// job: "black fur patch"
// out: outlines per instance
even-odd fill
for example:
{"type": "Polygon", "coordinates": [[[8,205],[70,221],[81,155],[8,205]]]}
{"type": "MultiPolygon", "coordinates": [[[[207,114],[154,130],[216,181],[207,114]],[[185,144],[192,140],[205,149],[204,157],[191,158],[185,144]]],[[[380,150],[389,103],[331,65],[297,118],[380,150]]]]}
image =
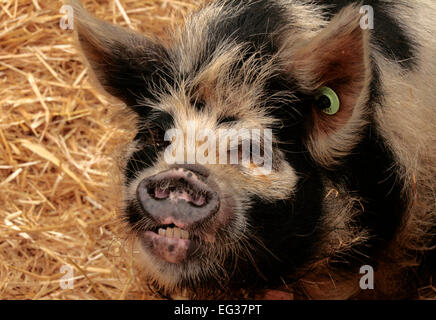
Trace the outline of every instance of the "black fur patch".
{"type": "MultiPolygon", "coordinates": [[[[284,201],[277,201],[272,203],[264,201],[257,197],[252,198],[252,207],[248,211],[249,223],[254,230],[254,235],[260,238],[267,249],[260,245],[256,246],[256,250],[252,254],[256,260],[257,267],[260,271],[255,270],[250,274],[258,276],[258,281],[266,280],[267,285],[279,285],[282,280],[292,281],[296,280],[297,272],[302,267],[312,262],[323,231],[319,221],[322,217],[322,204],[323,184],[319,172],[310,160],[306,159],[304,152],[288,154],[287,160],[297,173],[300,179],[297,185],[295,194],[291,199],[284,201]]],[[[248,273],[244,271],[244,276],[248,273]]]]}
{"type": "Polygon", "coordinates": [[[244,60],[260,50],[261,54],[258,58],[263,59],[277,51],[278,47],[275,36],[280,28],[286,24],[285,15],[284,17],[285,8],[281,6],[275,1],[261,0],[222,0],[221,2],[225,8],[231,8],[240,7],[239,13],[232,15],[220,15],[217,20],[208,22],[208,38],[206,41],[205,49],[192,72],[197,72],[203,66],[210,62],[210,59],[215,56],[216,51],[223,43],[227,43],[233,41],[237,43],[247,45],[246,57],[240,57],[244,60]]]}
{"type": "Polygon", "coordinates": [[[128,162],[125,170],[126,186],[135,178],[136,174],[153,165],[157,158],[158,153],[164,150],[169,142],[164,141],[165,132],[173,127],[174,124],[172,116],[164,112],[154,110],[150,116],[148,121],[143,125],[141,120],[139,126],[141,128],[134,139],[139,145],[139,150],[133,153],[128,162]]]}
{"type": "Polygon", "coordinates": [[[256,49],[263,47],[268,52],[273,52],[275,48],[274,37],[278,30],[286,24],[285,16],[286,8],[274,1],[266,0],[225,0],[223,2],[225,7],[241,7],[239,13],[235,15],[226,17],[220,17],[222,20],[215,22],[211,30],[212,41],[219,43],[232,39],[239,43],[252,43],[256,49]]]}
{"type": "Polygon", "coordinates": [[[239,119],[234,116],[226,116],[218,119],[218,124],[222,124],[235,122],[239,119]]]}
{"type": "Polygon", "coordinates": [[[371,60],[371,73],[372,77],[369,89],[369,100],[371,105],[374,105],[374,103],[378,103],[378,104],[382,105],[383,101],[383,85],[380,78],[380,72],[381,72],[377,64],[374,59],[373,57],[371,60]]]}
{"type": "Polygon", "coordinates": [[[362,3],[362,5],[369,5],[373,7],[374,11],[374,28],[371,32],[372,36],[372,41],[379,47],[381,51],[387,58],[395,60],[404,68],[408,70],[412,69],[417,65],[416,56],[416,49],[417,43],[411,39],[400,22],[395,19],[390,12],[391,8],[395,6],[395,1],[389,3],[385,1],[375,0],[367,0],[363,2],[356,0],[315,0],[315,4],[328,5],[327,13],[332,16],[336,14],[345,7],[353,3],[362,3]]]}
{"type": "Polygon", "coordinates": [[[369,230],[371,238],[363,246],[353,248],[355,252],[359,254],[354,257],[358,259],[376,254],[384,245],[392,239],[397,231],[406,208],[408,199],[405,199],[403,192],[403,182],[399,177],[395,159],[391,151],[380,137],[374,125],[369,125],[366,129],[364,138],[347,157],[343,158],[343,164],[332,171],[325,171],[326,175],[334,183],[344,185],[349,191],[364,199],[360,204],[356,204],[356,208],[360,213],[357,218],[356,224],[359,228],[369,230]]]}
{"type": "Polygon", "coordinates": [[[130,202],[126,203],[126,208],[124,218],[130,225],[134,230],[139,230],[142,228],[138,224],[141,220],[143,218],[143,214],[142,212],[134,202],[130,202]]]}
{"type": "Polygon", "coordinates": [[[202,101],[195,101],[191,102],[191,103],[198,112],[203,112],[206,106],[206,104],[202,101]]]}
{"type": "Polygon", "coordinates": [[[156,100],[152,93],[154,89],[159,88],[160,92],[166,88],[165,83],[172,83],[173,79],[169,75],[168,67],[169,55],[163,47],[158,45],[152,45],[146,48],[138,47],[127,48],[120,45],[120,47],[112,48],[110,54],[104,57],[105,61],[101,71],[100,79],[105,89],[110,93],[124,102],[141,118],[146,118],[151,110],[142,104],[143,99],[147,99],[156,100]]]}
{"type": "Polygon", "coordinates": [[[168,113],[162,111],[154,110],[150,117],[149,117],[147,122],[151,123],[152,127],[153,128],[157,128],[161,131],[165,131],[172,128],[174,125],[174,120],[172,116],[168,113]]]}
{"type": "Polygon", "coordinates": [[[136,152],[132,154],[131,158],[129,159],[125,169],[124,174],[126,180],[125,182],[127,186],[136,176],[136,174],[149,167],[153,165],[153,164],[157,159],[157,151],[155,146],[151,145],[146,145],[136,152]]]}

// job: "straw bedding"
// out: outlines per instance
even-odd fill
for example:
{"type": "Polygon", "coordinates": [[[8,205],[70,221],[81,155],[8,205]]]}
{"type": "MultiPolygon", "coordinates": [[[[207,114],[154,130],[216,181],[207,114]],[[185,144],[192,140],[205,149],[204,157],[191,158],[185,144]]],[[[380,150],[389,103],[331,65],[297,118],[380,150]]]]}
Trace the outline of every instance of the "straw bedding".
{"type": "MultiPolygon", "coordinates": [[[[94,90],[88,79],[88,73],[74,47],[72,31],[60,29],[62,1],[22,0],[0,0],[0,299],[152,299],[157,297],[148,287],[135,268],[130,247],[117,211],[117,201],[112,172],[117,147],[132,138],[131,128],[116,117],[120,104],[94,90]],[[74,276],[73,289],[64,288],[65,265],[70,266],[74,276]]],[[[100,18],[137,30],[162,34],[164,29],[172,23],[180,23],[182,14],[198,7],[203,0],[90,0],[82,2],[87,9],[100,18]]]]}

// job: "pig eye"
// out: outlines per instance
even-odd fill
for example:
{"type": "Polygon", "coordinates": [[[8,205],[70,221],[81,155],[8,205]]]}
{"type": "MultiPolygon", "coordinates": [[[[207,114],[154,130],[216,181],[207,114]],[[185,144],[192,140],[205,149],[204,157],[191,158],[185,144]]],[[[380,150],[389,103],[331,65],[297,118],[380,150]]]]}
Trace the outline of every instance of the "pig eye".
{"type": "Polygon", "coordinates": [[[220,117],[218,121],[218,124],[220,124],[233,123],[238,121],[238,118],[234,116],[222,116],[224,117],[220,117]]]}
{"type": "Polygon", "coordinates": [[[167,147],[171,144],[170,143],[169,141],[165,141],[164,137],[165,133],[161,133],[152,137],[153,140],[152,143],[157,149],[162,149],[167,147]]]}
{"type": "Polygon", "coordinates": [[[316,96],[315,97],[315,105],[326,114],[330,115],[334,115],[335,114],[339,111],[340,107],[340,102],[339,98],[335,92],[335,91],[328,87],[321,87],[317,92],[316,96]]]}
{"type": "Polygon", "coordinates": [[[159,128],[152,128],[154,129],[149,129],[145,135],[146,136],[145,143],[146,145],[150,145],[154,146],[158,150],[166,147],[171,143],[169,142],[164,139],[165,135],[165,131],[159,128]]]}

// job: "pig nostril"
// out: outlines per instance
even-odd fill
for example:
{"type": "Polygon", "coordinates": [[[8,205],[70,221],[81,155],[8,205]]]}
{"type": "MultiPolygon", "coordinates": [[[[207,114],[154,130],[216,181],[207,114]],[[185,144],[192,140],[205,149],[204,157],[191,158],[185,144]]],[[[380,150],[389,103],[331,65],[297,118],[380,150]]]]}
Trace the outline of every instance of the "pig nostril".
{"type": "Polygon", "coordinates": [[[207,204],[207,199],[205,195],[195,195],[191,197],[191,201],[190,202],[197,207],[202,207],[207,204]]]}
{"type": "Polygon", "coordinates": [[[170,190],[168,189],[162,189],[157,187],[155,188],[148,189],[148,193],[154,198],[158,200],[162,200],[166,199],[170,197],[170,190]]]}
{"type": "Polygon", "coordinates": [[[170,193],[168,189],[162,190],[164,189],[156,188],[155,191],[155,197],[159,199],[164,199],[168,198],[170,193]]]}

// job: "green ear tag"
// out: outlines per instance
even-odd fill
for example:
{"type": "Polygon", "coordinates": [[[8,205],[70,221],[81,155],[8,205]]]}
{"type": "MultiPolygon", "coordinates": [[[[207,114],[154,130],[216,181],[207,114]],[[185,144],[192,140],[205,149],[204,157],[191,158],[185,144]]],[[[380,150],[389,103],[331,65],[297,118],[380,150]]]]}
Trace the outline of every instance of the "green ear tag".
{"type": "Polygon", "coordinates": [[[327,87],[321,87],[318,91],[315,97],[315,101],[317,105],[325,114],[332,115],[336,114],[339,111],[340,107],[340,102],[339,98],[335,92],[331,88],[327,87]]]}

